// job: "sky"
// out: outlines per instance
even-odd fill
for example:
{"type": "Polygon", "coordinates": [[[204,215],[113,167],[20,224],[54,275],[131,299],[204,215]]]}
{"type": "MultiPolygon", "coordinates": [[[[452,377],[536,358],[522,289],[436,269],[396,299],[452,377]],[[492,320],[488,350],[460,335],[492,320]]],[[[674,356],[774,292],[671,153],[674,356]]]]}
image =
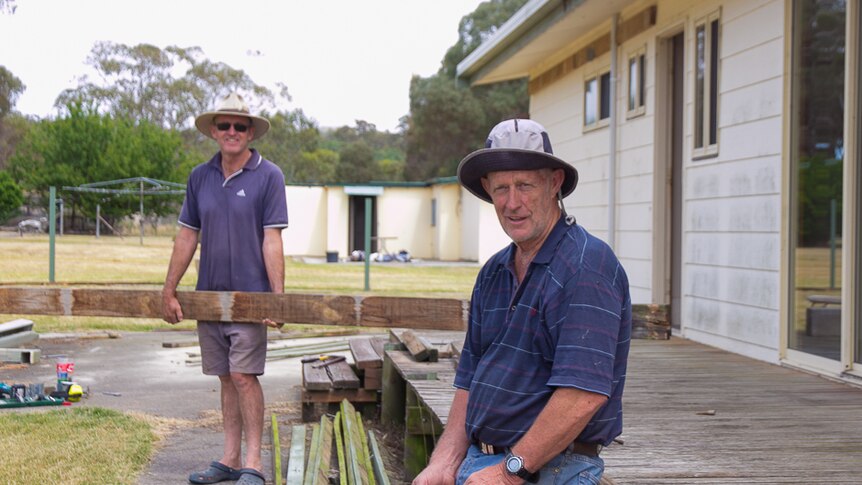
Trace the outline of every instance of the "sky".
{"type": "Polygon", "coordinates": [[[0,13],[0,63],[27,86],[15,105],[16,112],[43,117],[55,114],[53,102],[62,90],[77,87],[79,76],[93,73],[85,61],[96,41],[107,41],[133,46],[144,42],[158,46],[201,47],[206,58],[245,71],[253,81],[278,93],[277,81],[286,84],[293,101],[279,109],[301,109],[322,127],[352,126],[357,118],[375,124],[379,130],[395,131],[400,118],[409,112],[409,85],[412,75],[429,76],[438,71],[446,50],[457,42],[459,19],[473,11],[483,0],[353,0],[302,1],[150,0],[138,3],[125,0],[15,0],[15,14],[0,13]]]}

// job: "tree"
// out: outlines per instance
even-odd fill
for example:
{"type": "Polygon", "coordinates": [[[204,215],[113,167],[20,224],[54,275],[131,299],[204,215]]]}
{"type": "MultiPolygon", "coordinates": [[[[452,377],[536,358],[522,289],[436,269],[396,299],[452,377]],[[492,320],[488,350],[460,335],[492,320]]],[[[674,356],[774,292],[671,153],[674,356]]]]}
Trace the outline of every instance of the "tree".
{"type": "Polygon", "coordinates": [[[272,115],[261,113],[270,120],[271,128],[264,138],[253,142],[254,146],[268,159],[279,165],[284,173],[286,182],[306,182],[313,181],[318,182],[323,180],[308,180],[303,177],[316,176],[327,173],[327,169],[318,172],[312,167],[303,166],[317,157],[307,157],[303,155],[315,153],[318,149],[320,140],[320,135],[316,122],[307,116],[301,109],[291,111],[285,112],[281,111],[272,115]]]}
{"type": "Polygon", "coordinates": [[[297,183],[330,183],[336,181],[336,171],[339,161],[339,157],[338,153],[328,149],[321,148],[311,152],[302,152],[299,159],[292,169],[292,182],[297,183]]]}
{"type": "MultiPolygon", "coordinates": [[[[218,99],[232,91],[239,92],[255,111],[261,111],[263,107],[275,104],[275,97],[269,89],[257,85],[244,71],[233,68],[226,64],[207,60],[199,47],[185,48],[170,46],[163,50],[149,44],[130,46],[108,42],[96,42],[86,62],[99,73],[99,82],[93,81],[86,75],[79,78],[77,88],[64,90],[54,103],[60,109],[72,103],[92,103],[101,111],[119,118],[147,121],[159,126],[179,129],[188,126],[194,117],[215,105],[218,99]],[[175,72],[184,70],[182,77],[175,77],[175,72]]],[[[287,96],[286,89],[282,88],[281,97],[287,96]]]]}
{"type": "Polygon", "coordinates": [[[9,173],[5,172],[0,172],[0,222],[5,221],[17,213],[24,200],[21,189],[15,182],[9,173]]]}
{"type": "Polygon", "coordinates": [[[25,85],[10,71],[3,66],[0,66],[0,121],[11,112],[15,105],[18,97],[22,94],[25,89],[25,85]]]}
{"type": "Polygon", "coordinates": [[[476,120],[483,120],[484,114],[478,100],[468,89],[459,88],[453,80],[440,76],[425,78],[414,76],[411,81],[410,92],[410,116],[407,134],[407,161],[405,169],[407,178],[411,180],[422,180],[434,177],[454,174],[453,169],[462,157],[477,147],[476,139],[482,139],[484,126],[476,120]]]}
{"type": "Polygon", "coordinates": [[[360,140],[345,145],[339,154],[339,162],[336,171],[336,177],[338,181],[348,183],[362,183],[369,182],[376,179],[376,174],[373,150],[366,142],[360,140]]]}
{"type": "MultiPolygon", "coordinates": [[[[183,176],[178,173],[177,167],[187,166],[181,138],[177,133],[144,121],[117,119],[98,113],[94,106],[72,104],[66,107],[67,115],[53,120],[43,120],[35,124],[27,133],[9,162],[12,175],[25,189],[41,195],[44,203],[49,187],[77,186],[86,183],[141,177],[182,182],[183,176]]],[[[93,216],[96,204],[100,204],[105,217],[126,215],[137,210],[137,197],[71,192],[64,195],[66,206],[71,207],[73,215],[79,212],[93,216]]],[[[175,211],[176,200],[147,200],[147,209],[152,213],[162,215],[175,211]]]]}
{"type": "Polygon", "coordinates": [[[428,78],[415,77],[411,80],[410,97],[410,115],[403,121],[407,131],[407,160],[405,170],[408,179],[421,179],[437,176],[450,176],[455,174],[458,161],[469,152],[484,146],[484,137],[495,124],[504,119],[527,116],[529,99],[525,79],[472,88],[465,87],[455,77],[457,64],[491,35],[524,4],[527,0],[490,0],[480,4],[474,12],[463,17],[459,25],[459,40],[445,55],[438,73],[428,78]]]}
{"type": "Polygon", "coordinates": [[[32,121],[17,113],[13,113],[0,120],[0,170],[6,169],[8,164],[8,160],[13,154],[18,143],[22,140],[32,124],[32,121]]]}

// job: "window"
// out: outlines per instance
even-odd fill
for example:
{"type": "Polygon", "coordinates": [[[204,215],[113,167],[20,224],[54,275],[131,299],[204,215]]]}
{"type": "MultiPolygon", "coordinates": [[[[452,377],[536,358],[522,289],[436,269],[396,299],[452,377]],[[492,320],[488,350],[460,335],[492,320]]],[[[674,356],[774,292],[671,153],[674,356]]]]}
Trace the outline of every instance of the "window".
{"type": "Polygon", "coordinates": [[[695,77],[694,100],[695,107],[694,126],[694,157],[701,157],[718,155],[717,127],[719,50],[720,35],[719,24],[719,15],[717,11],[695,24],[695,77]]]}
{"type": "Polygon", "coordinates": [[[644,114],[645,110],[645,49],[642,48],[630,56],[628,62],[628,93],[627,110],[629,118],[644,114]]]}
{"type": "Polygon", "coordinates": [[[610,114],[610,98],[611,94],[610,83],[610,72],[607,71],[603,73],[589,78],[585,82],[584,107],[584,127],[590,129],[607,125],[610,114]]]}

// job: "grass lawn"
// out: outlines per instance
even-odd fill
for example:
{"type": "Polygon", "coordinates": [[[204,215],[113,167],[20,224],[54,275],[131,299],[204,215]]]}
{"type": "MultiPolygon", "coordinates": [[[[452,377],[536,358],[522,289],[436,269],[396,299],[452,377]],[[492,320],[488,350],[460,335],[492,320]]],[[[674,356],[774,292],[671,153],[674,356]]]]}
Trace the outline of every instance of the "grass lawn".
{"type": "Polygon", "coordinates": [[[0,482],[22,484],[133,484],[148,462],[157,438],[147,419],[100,408],[77,408],[54,408],[49,411],[24,413],[8,412],[0,413],[0,470],[0,482]]]}
{"type": "MultiPolygon", "coordinates": [[[[420,264],[372,263],[370,274],[370,292],[364,292],[364,263],[304,263],[287,258],[285,266],[285,291],[299,293],[434,297],[468,299],[479,269],[479,265],[453,265],[439,266],[420,264]]],[[[55,281],[57,285],[91,286],[108,284],[113,287],[160,288],[164,280],[172,249],[172,238],[167,236],[148,236],[142,245],[137,237],[122,238],[66,235],[57,239],[55,254],[55,281]]],[[[48,236],[0,237],[0,283],[7,285],[47,285],[49,270],[49,251],[48,236]]],[[[185,322],[177,326],[169,326],[160,320],[127,318],[38,316],[34,315],[0,315],[0,322],[18,318],[34,320],[38,332],[59,332],[104,330],[147,331],[158,329],[190,329],[194,322],[185,322]]],[[[192,290],[196,283],[197,273],[194,262],[182,280],[180,289],[192,290]]]]}

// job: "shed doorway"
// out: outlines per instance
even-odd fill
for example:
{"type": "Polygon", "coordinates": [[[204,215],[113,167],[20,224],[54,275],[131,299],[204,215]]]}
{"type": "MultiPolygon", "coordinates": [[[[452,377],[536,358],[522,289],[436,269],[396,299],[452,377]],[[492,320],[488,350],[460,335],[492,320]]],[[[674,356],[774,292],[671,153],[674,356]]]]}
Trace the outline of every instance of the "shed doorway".
{"type": "Polygon", "coordinates": [[[348,230],[349,238],[349,253],[357,250],[364,251],[365,247],[365,228],[366,206],[366,200],[370,198],[371,204],[371,234],[370,253],[377,252],[377,209],[376,205],[377,200],[376,196],[362,195],[351,195],[349,198],[349,226],[348,230]]]}

